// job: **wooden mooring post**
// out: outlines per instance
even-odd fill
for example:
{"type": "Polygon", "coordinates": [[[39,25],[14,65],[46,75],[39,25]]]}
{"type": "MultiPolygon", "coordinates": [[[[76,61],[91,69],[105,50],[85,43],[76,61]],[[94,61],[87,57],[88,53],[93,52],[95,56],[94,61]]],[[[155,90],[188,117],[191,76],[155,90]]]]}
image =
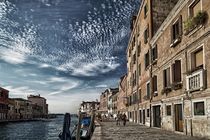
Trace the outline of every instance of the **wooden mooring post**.
{"type": "Polygon", "coordinates": [[[80,140],[80,135],[81,123],[82,115],[80,111],[79,113],[79,118],[77,128],[76,136],[76,140],[80,140]]]}

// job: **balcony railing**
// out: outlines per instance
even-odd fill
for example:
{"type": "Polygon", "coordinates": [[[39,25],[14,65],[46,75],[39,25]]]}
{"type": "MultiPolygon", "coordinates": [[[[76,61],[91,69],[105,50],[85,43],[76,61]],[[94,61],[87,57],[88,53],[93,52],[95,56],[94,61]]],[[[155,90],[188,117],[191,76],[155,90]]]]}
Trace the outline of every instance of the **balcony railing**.
{"type": "Polygon", "coordinates": [[[194,72],[186,77],[186,85],[187,91],[191,92],[190,91],[202,90],[204,87],[204,70],[202,69],[200,70],[199,70],[195,72],[194,72]]]}

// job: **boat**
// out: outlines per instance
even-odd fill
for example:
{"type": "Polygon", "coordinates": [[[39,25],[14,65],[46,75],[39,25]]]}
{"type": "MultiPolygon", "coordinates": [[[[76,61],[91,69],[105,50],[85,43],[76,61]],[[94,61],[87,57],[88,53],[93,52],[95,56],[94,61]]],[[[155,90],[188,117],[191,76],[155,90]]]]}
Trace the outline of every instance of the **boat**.
{"type": "Polygon", "coordinates": [[[93,122],[91,126],[91,116],[82,115],[80,121],[79,119],[80,124],[78,128],[78,124],[74,126],[73,130],[72,131],[71,133],[70,131],[71,119],[71,115],[68,113],[66,113],[64,117],[63,131],[59,134],[59,136],[60,140],[76,140],[77,135],[77,131],[79,132],[78,134],[80,138],[80,140],[90,140],[92,133],[94,129],[94,126],[93,122]]]}

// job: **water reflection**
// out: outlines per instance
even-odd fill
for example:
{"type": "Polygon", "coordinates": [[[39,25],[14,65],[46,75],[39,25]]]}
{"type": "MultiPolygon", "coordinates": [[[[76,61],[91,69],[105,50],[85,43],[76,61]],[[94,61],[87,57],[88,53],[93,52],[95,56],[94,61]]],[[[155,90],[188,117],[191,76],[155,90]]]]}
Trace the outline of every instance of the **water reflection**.
{"type": "MultiPolygon", "coordinates": [[[[53,140],[57,140],[58,138],[58,136],[62,129],[63,121],[63,116],[59,116],[58,118],[54,119],[53,119],[49,122],[31,122],[15,123],[1,124],[0,127],[0,139],[3,140],[8,140],[6,139],[13,140],[53,140]]],[[[72,118],[72,122],[71,126],[72,128],[77,121],[76,118],[72,118]]]]}

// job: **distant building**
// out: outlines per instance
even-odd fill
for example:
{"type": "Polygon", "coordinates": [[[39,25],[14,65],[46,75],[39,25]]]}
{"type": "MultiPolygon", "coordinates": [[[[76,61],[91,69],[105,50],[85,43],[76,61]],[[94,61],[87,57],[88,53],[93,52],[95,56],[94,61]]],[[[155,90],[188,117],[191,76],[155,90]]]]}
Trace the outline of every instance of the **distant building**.
{"type": "Polygon", "coordinates": [[[30,100],[31,102],[32,103],[34,108],[40,108],[38,107],[39,105],[42,109],[41,108],[42,112],[43,117],[44,116],[48,115],[48,104],[46,103],[46,99],[45,98],[40,96],[41,95],[29,95],[28,98],[29,102],[30,100]]]}
{"type": "Polygon", "coordinates": [[[9,108],[8,112],[7,119],[11,120],[15,119],[19,119],[20,117],[20,115],[18,111],[17,112],[16,104],[15,100],[11,99],[9,99],[8,110],[9,108]]]}
{"type": "Polygon", "coordinates": [[[0,87],[0,120],[4,120],[7,119],[8,109],[8,101],[9,91],[5,89],[0,87]]]}
{"type": "Polygon", "coordinates": [[[107,104],[108,107],[107,110],[108,108],[107,112],[109,116],[112,116],[117,114],[113,111],[116,111],[116,104],[117,98],[116,94],[118,93],[119,89],[117,88],[110,88],[106,90],[108,99],[107,104]]]}
{"type": "Polygon", "coordinates": [[[98,111],[99,109],[99,105],[100,103],[96,101],[83,101],[80,106],[80,111],[83,112],[87,112],[85,113],[89,114],[93,111],[98,111]]]}
{"type": "Polygon", "coordinates": [[[119,87],[119,91],[117,95],[118,96],[117,99],[117,112],[122,114],[125,113],[127,114],[125,115],[129,115],[127,113],[128,102],[127,93],[127,74],[126,74],[120,78],[119,87]]]}

